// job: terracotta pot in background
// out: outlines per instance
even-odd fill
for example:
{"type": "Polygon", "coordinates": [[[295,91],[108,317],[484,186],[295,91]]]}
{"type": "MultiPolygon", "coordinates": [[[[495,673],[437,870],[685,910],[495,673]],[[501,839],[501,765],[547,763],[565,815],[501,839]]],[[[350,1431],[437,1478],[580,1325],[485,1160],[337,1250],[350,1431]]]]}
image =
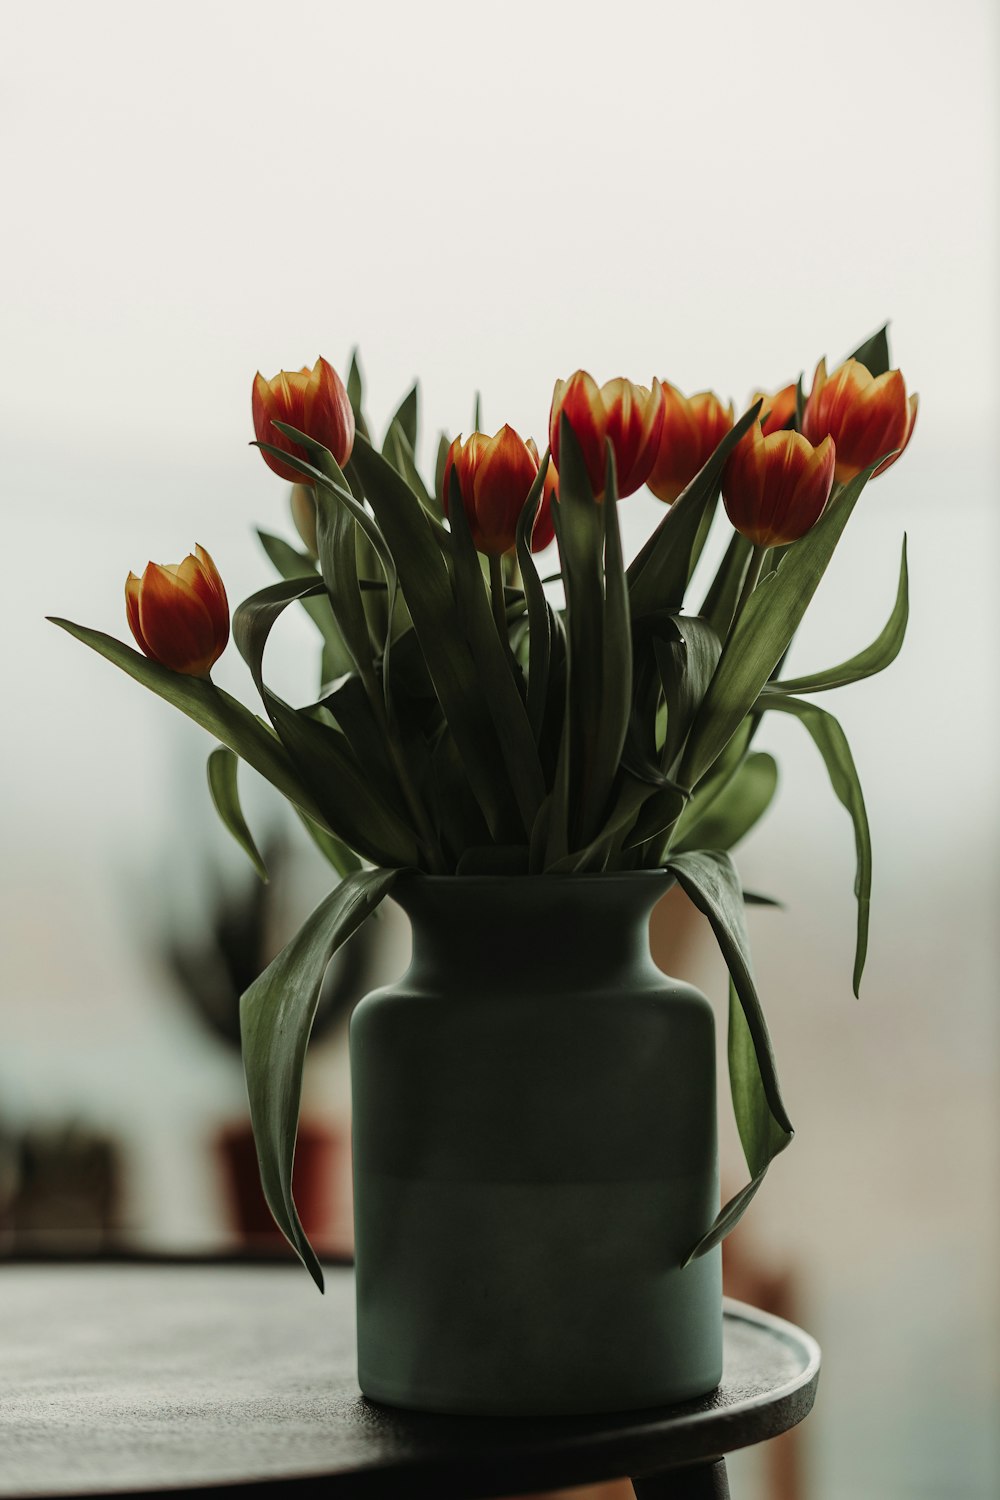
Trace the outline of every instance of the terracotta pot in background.
{"type": "MultiPolygon", "coordinates": [[[[306,1234],[321,1254],[350,1256],[353,1250],[353,1234],[351,1192],[351,1132],[323,1122],[305,1119],[300,1122],[296,1146],[293,1185],[294,1196],[306,1234]]],[[[256,1149],[249,1121],[223,1126],[216,1139],[216,1155],[224,1181],[229,1223],[242,1245],[260,1250],[277,1249],[287,1244],[270,1215],[260,1183],[256,1149]]]]}

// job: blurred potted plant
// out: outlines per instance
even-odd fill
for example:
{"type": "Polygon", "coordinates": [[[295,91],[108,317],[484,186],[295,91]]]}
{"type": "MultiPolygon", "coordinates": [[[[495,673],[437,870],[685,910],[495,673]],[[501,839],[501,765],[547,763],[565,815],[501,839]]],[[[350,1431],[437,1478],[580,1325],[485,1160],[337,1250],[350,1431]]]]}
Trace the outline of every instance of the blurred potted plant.
{"type": "Polygon", "coordinates": [[[871,843],[856,771],[838,722],[807,697],[872,675],[896,657],[907,621],[905,551],[896,603],[878,640],[847,662],[794,679],[781,676],[787,650],[865,485],[907,446],[915,413],[881,331],[828,378],[821,362],[811,388],[756,399],[738,421],[715,399],[616,379],[600,389],[583,370],[555,386],[545,455],[510,428],[440,444],[433,488],[417,471],[417,390],[401,403],[380,449],[371,441],[356,360],[346,387],[328,364],[253,382],[256,441],[269,467],[294,484],[305,553],[262,539],[282,578],[236,610],[233,633],[268,713],[266,724],[208,677],[229,636],[225,587],[206,552],[128,580],[125,601],[139,652],[94,629],[56,622],[216,734],[211,783],[219,814],[254,859],[259,859],[236,796],[240,756],[284,792],[343,879],[242,998],[243,1052],[264,1188],[275,1217],[321,1286],[323,1277],[292,1202],[292,1162],[303,1060],[328,960],[391,891],[412,919],[415,957],[404,980],[363,1000],[351,1024],[360,1386],[366,1394],[408,1407],[477,1412],[585,1411],[662,1403],[708,1391],[721,1376],[720,1245],[792,1133],[750,962],[741,885],[727,849],[767,806],[775,781],[773,761],[752,746],[766,712],[792,714],[811,733],[853,823],[858,852],[856,989],[867,943],[871,843]],[[718,1213],[712,1014],[703,996],[657,972],[648,957],[648,913],[674,881],[708,917],[733,978],[728,1036],[732,1096],[752,1180],[718,1213]],[[265,680],[264,653],[274,623],[291,603],[304,604],[323,636],[325,681],[316,702],[294,709],[265,680]],[[637,555],[625,564],[617,502],[649,481],[668,509],[637,555]],[[721,490],[729,542],[705,598],[688,600],[721,490]],[[543,584],[534,556],[555,534],[557,576],[543,584]]]}

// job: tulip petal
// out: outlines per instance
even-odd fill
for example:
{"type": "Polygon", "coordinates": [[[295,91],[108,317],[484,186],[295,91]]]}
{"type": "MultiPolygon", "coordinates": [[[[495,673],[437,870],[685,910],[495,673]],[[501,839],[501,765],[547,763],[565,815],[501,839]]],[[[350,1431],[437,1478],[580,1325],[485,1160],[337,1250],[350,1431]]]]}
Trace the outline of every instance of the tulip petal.
{"type": "Polygon", "coordinates": [[[212,616],[194,589],[176,574],[150,562],[143,574],[139,599],[140,629],[148,647],[148,655],[173,670],[193,675],[204,675],[218,657],[225,642],[219,644],[212,616]]]}

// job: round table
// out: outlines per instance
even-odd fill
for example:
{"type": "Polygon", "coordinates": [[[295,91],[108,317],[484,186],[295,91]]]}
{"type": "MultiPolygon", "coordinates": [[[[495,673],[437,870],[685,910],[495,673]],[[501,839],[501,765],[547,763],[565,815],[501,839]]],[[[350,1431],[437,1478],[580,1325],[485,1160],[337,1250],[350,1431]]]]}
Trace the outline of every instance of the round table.
{"type": "Polygon", "coordinates": [[[0,1394],[0,1497],[167,1493],[210,1494],[234,1484],[250,1485],[263,1498],[291,1485],[298,1496],[463,1498],[512,1495],[631,1475],[637,1496],[686,1499],[727,1495],[724,1453],[771,1438],[799,1422],[812,1406],[818,1379],[820,1352],[813,1339],[792,1325],[735,1302],[725,1304],[725,1375],[717,1392],[679,1406],[585,1418],[483,1419],[419,1415],[377,1405],[360,1396],[355,1375],[353,1274],[349,1267],[332,1267],[323,1299],[297,1264],[123,1262],[15,1264],[0,1267],[0,1327],[3,1331],[0,1394]]]}

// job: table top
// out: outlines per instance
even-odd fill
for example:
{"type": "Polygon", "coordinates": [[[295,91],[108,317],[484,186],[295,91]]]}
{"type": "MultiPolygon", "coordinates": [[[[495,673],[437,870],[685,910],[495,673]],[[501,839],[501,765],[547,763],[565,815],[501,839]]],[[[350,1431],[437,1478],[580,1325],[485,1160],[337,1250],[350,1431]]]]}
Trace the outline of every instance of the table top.
{"type": "Polygon", "coordinates": [[[668,1408],[584,1418],[502,1419],[456,1418],[408,1413],[369,1402],[358,1391],[355,1372],[353,1272],[342,1266],[329,1270],[324,1300],[298,1265],[92,1263],[0,1266],[0,1497],[210,1492],[215,1487],[249,1483],[262,1498],[293,1480],[297,1495],[372,1497],[431,1493],[443,1497],[493,1496],[651,1473],[729,1452],[775,1435],[798,1423],[812,1407],[819,1371],[819,1347],[798,1328],[735,1302],[726,1302],[725,1371],[720,1389],[705,1398],[668,1408]]]}

